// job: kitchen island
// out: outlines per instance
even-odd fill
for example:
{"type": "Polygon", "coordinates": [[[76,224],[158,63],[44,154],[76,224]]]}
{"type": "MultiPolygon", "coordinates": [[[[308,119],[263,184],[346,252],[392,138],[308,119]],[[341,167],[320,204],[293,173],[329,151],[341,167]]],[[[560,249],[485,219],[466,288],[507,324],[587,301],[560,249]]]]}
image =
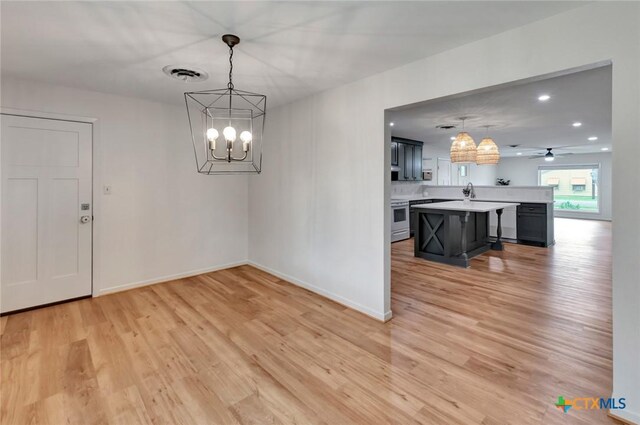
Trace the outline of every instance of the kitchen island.
{"type": "Polygon", "coordinates": [[[470,259],[491,249],[499,250],[503,249],[501,238],[502,234],[501,219],[504,208],[515,207],[520,203],[468,201],[453,201],[413,206],[416,234],[415,233],[414,255],[425,259],[468,268],[470,259]],[[496,212],[498,218],[497,229],[497,239],[494,243],[489,243],[489,214],[492,210],[496,212]]]}

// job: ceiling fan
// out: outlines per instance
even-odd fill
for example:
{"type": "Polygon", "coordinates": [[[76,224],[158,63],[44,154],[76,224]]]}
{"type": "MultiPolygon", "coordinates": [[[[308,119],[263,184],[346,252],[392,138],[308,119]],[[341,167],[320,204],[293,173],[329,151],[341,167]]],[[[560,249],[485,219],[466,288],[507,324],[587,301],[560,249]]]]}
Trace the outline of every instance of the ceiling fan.
{"type": "MultiPolygon", "coordinates": [[[[550,147],[552,148],[546,148],[546,153],[544,152],[540,152],[534,155],[528,157],[528,159],[537,159],[544,158],[545,161],[549,162],[553,161],[556,157],[560,157],[568,155],[572,155],[572,153],[571,152],[556,154],[551,151],[555,148],[550,147]]],[[[558,147],[554,149],[561,149],[565,147],[563,147],[558,147]]]]}

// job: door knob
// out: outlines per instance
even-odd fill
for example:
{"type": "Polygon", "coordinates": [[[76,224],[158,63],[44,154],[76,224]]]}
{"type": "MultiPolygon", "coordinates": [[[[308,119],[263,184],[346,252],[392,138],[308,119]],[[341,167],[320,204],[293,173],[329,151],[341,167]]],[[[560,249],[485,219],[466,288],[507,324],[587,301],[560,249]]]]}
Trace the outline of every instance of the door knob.
{"type": "Polygon", "coordinates": [[[83,216],[80,218],[80,222],[83,224],[85,224],[91,221],[91,217],[89,216],[83,216]]]}

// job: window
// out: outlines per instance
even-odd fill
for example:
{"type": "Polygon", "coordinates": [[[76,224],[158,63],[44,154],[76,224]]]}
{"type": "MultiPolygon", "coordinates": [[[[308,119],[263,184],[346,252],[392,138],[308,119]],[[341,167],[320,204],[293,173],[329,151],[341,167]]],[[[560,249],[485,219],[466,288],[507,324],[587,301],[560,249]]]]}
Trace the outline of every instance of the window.
{"type": "Polygon", "coordinates": [[[550,186],[555,188],[553,189],[557,189],[559,185],[559,178],[549,177],[546,181],[547,186],[550,186]]]}
{"type": "Polygon", "coordinates": [[[599,213],[599,165],[558,165],[556,166],[540,166],[538,170],[538,182],[539,186],[549,186],[554,188],[554,210],[569,213],[599,213]]]}
{"type": "Polygon", "coordinates": [[[586,188],[587,179],[582,177],[578,177],[576,178],[572,178],[571,181],[572,190],[575,192],[583,192],[587,189],[586,188]]]}

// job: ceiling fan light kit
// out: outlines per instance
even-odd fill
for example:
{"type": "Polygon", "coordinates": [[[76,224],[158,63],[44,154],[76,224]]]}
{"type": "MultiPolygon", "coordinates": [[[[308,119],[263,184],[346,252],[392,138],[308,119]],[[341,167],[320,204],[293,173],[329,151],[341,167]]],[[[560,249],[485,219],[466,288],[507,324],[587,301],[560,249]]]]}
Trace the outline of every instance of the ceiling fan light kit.
{"type": "Polygon", "coordinates": [[[554,161],[555,157],[555,156],[552,152],[552,148],[547,148],[547,152],[544,156],[545,161],[549,162],[554,161]]]}
{"type": "Polygon", "coordinates": [[[556,147],[544,148],[536,148],[540,151],[546,148],[546,152],[538,152],[528,157],[529,160],[538,160],[543,159],[548,162],[554,161],[556,158],[560,158],[565,156],[569,156],[575,154],[572,152],[563,152],[557,153],[557,150],[560,149],[570,148],[572,146],[554,146],[556,147]],[[556,149],[556,153],[552,152],[556,149]]]}
{"type": "Polygon", "coordinates": [[[237,36],[230,34],[222,35],[222,40],[229,48],[229,81],[226,88],[184,93],[196,164],[198,173],[209,175],[222,174],[261,173],[264,122],[266,115],[266,95],[236,89],[232,80],[233,63],[233,48],[241,41],[237,36]]]}

